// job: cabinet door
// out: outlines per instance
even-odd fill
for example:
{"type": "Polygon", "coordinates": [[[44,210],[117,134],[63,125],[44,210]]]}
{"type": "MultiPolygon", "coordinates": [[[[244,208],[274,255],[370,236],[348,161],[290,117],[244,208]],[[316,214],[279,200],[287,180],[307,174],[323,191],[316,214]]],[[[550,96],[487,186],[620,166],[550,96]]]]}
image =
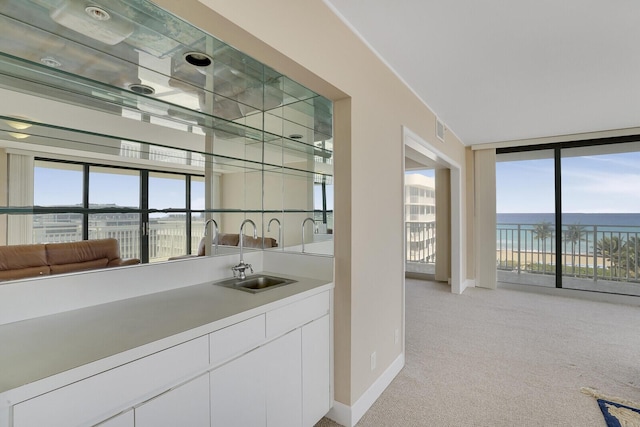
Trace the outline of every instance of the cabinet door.
{"type": "Polygon", "coordinates": [[[313,426],[330,410],[331,404],[331,357],[330,324],[329,314],[302,327],[302,378],[303,426],[313,426]]]}
{"type": "Polygon", "coordinates": [[[266,373],[266,395],[267,427],[300,427],[302,420],[302,367],[301,344],[301,329],[297,329],[268,344],[264,347],[267,366],[266,373]]]}
{"type": "Polygon", "coordinates": [[[134,413],[133,409],[123,413],[109,419],[95,426],[97,427],[134,427],[134,413]]]}
{"type": "Polygon", "coordinates": [[[263,355],[264,348],[260,347],[214,370],[210,374],[211,400],[211,427],[256,427],[265,426],[266,420],[266,410],[264,380],[265,361],[263,355]]]}
{"type": "Polygon", "coordinates": [[[201,427],[209,427],[210,423],[209,408],[209,375],[205,374],[185,384],[170,390],[146,402],[135,409],[135,427],[173,427],[178,426],[201,427]]]}

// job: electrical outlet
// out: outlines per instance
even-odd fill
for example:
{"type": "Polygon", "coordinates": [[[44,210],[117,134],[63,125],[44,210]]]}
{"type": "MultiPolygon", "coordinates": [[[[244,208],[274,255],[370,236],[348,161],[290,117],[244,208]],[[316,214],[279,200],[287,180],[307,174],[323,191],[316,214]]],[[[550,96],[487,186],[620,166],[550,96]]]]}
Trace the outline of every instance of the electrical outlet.
{"type": "Polygon", "coordinates": [[[376,352],[374,351],[371,355],[370,359],[371,369],[372,371],[375,370],[376,366],[376,352]]]}
{"type": "Polygon", "coordinates": [[[399,329],[395,329],[394,336],[394,344],[398,344],[400,339],[400,333],[399,329]]]}

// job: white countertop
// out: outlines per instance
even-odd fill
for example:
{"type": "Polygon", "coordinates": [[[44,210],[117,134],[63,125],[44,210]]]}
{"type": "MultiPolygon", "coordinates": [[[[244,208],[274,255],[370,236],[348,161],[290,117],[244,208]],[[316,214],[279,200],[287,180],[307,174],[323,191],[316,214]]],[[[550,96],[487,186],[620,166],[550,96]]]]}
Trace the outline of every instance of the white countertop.
{"type": "MultiPolygon", "coordinates": [[[[260,273],[294,279],[298,282],[254,294],[215,285],[210,282],[36,318],[7,324],[0,327],[0,394],[77,368],[89,366],[81,375],[92,374],[197,337],[304,297],[334,287],[325,281],[264,271],[260,273]]],[[[54,381],[48,386],[56,386],[54,381]]]]}

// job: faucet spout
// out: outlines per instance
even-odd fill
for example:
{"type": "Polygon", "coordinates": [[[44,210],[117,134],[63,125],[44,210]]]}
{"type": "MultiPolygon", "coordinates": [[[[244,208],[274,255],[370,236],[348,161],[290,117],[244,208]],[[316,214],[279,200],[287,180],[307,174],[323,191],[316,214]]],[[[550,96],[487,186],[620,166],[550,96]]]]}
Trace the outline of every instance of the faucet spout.
{"type": "Polygon", "coordinates": [[[242,280],[246,278],[245,270],[249,269],[253,274],[253,270],[251,264],[245,264],[243,257],[243,231],[245,224],[250,223],[253,227],[253,237],[257,239],[257,228],[254,222],[249,219],[245,219],[242,223],[240,227],[239,237],[240,255],[240,261],[238,265],[231,267],[235,278],[236,276],[236,271],[238,274],[238,278],[242,280]]]}
{"type": "Polygon", "coordinates": [[[214,250],[214,254],[218,254],[218,240],[219,230],[217,222],[213,219],[210,219],[205,222],[204,229],[204,237],[208,237],[208,225],[213,222],[214,226],[215,235],[213,236],[215,248],[214,250]]]}
{"type": "Polygon", "coordinates": [[[278,225],[278,245],[282,248],[284,248],[283,241],[282,243],[281,223],[279,219],[277,218],[273,218],[269,221],[268,225],[267,230],[268,233],[270,231],[270,227],[271,223],[275,221],[278,225]]]}
{"type": "Polygon", "coordinates": [[[303,220],[302,225],[302,253],[306,252],[305,251],[305,225],[307,221],[311,221],[314,225],[314,233],[318,232],[317,231],[317,226],[314,219],[310,217],[308,217],[303,220]]]}

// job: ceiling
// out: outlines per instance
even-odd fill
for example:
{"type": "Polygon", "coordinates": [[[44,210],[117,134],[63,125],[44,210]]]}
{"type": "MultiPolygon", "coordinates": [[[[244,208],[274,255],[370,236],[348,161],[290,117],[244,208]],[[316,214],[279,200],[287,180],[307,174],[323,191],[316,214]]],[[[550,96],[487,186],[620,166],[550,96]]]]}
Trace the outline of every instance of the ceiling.
{"type": "Polygon", "coordinates": [[[640,2],[633,0],[522,0],[518,1],[498,0],[473,1],[451,0],[416,0],[388,1],[324,0],[341,18],[346,21],[396,73],[466,145],[487,143],[640,127],[640,2]]]}

